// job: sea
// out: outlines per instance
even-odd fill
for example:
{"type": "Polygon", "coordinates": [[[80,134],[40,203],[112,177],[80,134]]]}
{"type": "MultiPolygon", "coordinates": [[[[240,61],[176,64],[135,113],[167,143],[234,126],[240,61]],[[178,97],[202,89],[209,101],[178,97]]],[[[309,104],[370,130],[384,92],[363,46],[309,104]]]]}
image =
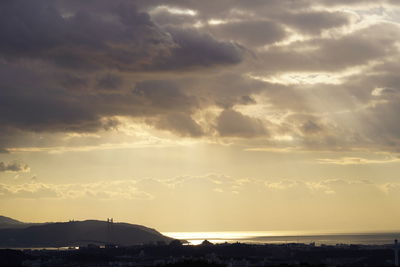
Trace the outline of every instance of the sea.
{"type": "Polygon", "coordinates": [[[187,244],[196,245],[200,244],[206,240],[214,244],[221,243],[237,243],[237,242],[249,244],[283,244],[296,243],[322,245],[337,245],[341,244],[346,245],[352,244],[365,245],[386,245],[393,244],[395,239],[400,239],[400,231],[396,232],[381,232],[375,233],[371,232],[367,233],[336,233],[332,232],[328,233],[304,232],[285,231],[233,231],[229,232],[163,232],[164,235],[177,239],[184,240],[188,242],[187,244]]]}

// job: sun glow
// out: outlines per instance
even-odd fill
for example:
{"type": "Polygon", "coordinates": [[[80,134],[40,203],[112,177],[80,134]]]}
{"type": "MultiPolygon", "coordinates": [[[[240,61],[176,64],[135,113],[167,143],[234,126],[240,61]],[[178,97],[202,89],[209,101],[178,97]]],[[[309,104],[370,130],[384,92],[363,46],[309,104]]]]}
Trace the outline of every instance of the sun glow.
{"type": "MultiPolygon", "coordinates": [[[[228,242],[229,243],[241,242],[252,243],[263,242],[257,239],[261,238],[276,238],[278,239],[271,242],[279,242],[278,240],[283,237],[290,238],[294,239],[306,236],[331,235],[337,235],[339,232],[332,230],[330,231],[319,232],[317,231],[232,231],[210,232],[163,232],[164,235],[177,239],[187,241],[191,245],[199,245],[206,240],[210,242],[215,244],[228,242]]],[[[346,234],[346,232],[342,232],[344,233],[339,234],[346,234]]],[[[282,242],[284,242],[282,238],[282,242]]]]}
{"type": "Polygon", "coordinates": [[[213,243],[235,242],[246,239],[250,239],[255,238],[261,236],[275,236],[298,235],[302,232],[286,231],[266,231],[268,232],[260,231],[249,231],[245,232],[227,231],[223,231],[221,232],[164,232],[163,234],[170,237],[181,240],[185,240],[189,242],[189,244],[196,245],[200,245],[203,241],[207,240],[213,243]]]}

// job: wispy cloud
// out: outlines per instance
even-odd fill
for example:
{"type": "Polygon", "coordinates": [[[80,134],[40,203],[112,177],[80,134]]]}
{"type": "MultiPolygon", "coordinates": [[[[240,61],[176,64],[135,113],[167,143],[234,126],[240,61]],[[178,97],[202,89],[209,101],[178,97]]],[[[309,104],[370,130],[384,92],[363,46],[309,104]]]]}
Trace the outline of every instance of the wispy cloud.
{"type": "Polygon", "coordinates": [[[376,164],[384,164],[395,163],[400,162],[400,158],[393,157],[389,157],[382,159],[370,159],[358,157],[343,157],[339,158],[328,158],[318,159],[318,162],[322,164],[326,164],[345,165],[357,165],[376,164]]]}
{"type": "Polygon", "coordinates": [[[120,181],[104,182],[68,184],[52,184],[32,181],[34,182],[15,185],[5,184],[0,184],[0,197],[5,198],[13,198],[36,199],[42,198],[49,199],[47,198],[68,199],[95,199],[112,200],[110,199],[119,200],[124,199],[128,200],[137,199],[146,199],[148,200],[153,198],[151,194],[138,190],[135,186],[135,181],[120,181]]]}
{"type": "Polygon", "coordinates": [[[28,172],[30,171],[30,167],[26,164],[18,162],[0,162],[0,172],[28,172]]]}

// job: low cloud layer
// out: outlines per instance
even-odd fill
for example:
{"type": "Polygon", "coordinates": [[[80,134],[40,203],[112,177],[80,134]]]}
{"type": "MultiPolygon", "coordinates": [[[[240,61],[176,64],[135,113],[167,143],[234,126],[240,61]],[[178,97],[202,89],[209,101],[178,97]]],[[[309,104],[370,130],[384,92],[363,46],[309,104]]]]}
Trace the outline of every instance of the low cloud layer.
{"type": "Polygon", "coordinates": [[[152,199],[152,195],[148,193],[139,191],[135,186],[135,181],[124,181],[100,182],[85,184],[48,184],[34,181],[29,183],[14,185],[4,184],[0,184],[0,198],[15,199],[93,199],[100,199],[104,200],[111,199],[127,200],[142,199],[152,199]]]}
{"type": "Polygon", "coordinates": [[[301,195],[302,198],[311,198],[316,196],[336,198],[345,196],[349,197],[352,192],[359,192],[365,195],[372,191],[382,197],[397,194],[400,189],[400,183],[389,182],[377,183],[368,180],[340,179],[321,179],[317,181],[309,181],[289,179],[273,179],[239,178],[221,174],[209,174],[201,176],[179,176],[171,178],[157,179],[149,178],[126,180],[103,181],[88,183],[54,184],[39,182],[35,179],[30,182],[12,185],[8,184],[0,184],[0,196],[6,198],[23,198],[27,199],[44,198],[78,199],[82,198],[105,199],[148,200],[166,200],[166,196],[176,195],[177,200],[197,191],[196,196],[200,197],[206,195],[211,196],[215,195],[234,196],[245,198],[252,194],[266,194],[267,198],[272,197],[277,193],[287,192],[287,194],[301,195]]]}
{"type": "Polygon", "coordinates": [[[110,213],[116,220],[157,225],[157,229],[184,229],[189,231],[195,227],[211,230],[221,225],[230,229],[260,228],[297,230],[306,229],[337,229],[339,223],[346,223],[346,229],[360,230],[369,229],[395,229],[398,214],[386,212],[395,209],[399,199],[400,183],[392,182],[380,183],[359,179],[325,179],[305,181],[301,179],[275,179],[269,178],[261,179],[233,177],[221,174],[210,174],[201,176],[179,176],[171,178],[159,179],[152,178],[108,181],[76,184],[26,183],[15,185],[0,184],[0,199],[5,206],[34,201],[35,205],[46,203],[46,209],[35,209],[37,215],[53,218],[45,212],[49,210],[65,220],[71,217],[85,219],[91,216],[101,218],[110,213]],[[60,206],[67,207],[60,212],[60,206]]]}

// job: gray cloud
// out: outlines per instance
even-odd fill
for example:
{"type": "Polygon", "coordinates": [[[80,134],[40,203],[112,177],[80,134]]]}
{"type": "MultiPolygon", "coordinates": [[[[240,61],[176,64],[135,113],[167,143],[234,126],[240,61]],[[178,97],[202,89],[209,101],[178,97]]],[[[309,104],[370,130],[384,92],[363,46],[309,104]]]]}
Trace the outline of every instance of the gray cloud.
{"type": "Polygon", "coordinates": [[[191,92],[208,105],[215,105],[225,109],[234,107],[236,105],[249,105],[257,103],[253,96],[264,90],[267,84],[233,72],[230,72],[219,75],[215,75],[211,76],[206,79],[197,79],[189,80],[186,82],[189,86],[191,92]]]}
{"type": "Polygon", "coordinates": [[[165,116],[161,116],[152,122],[157,128],[171,131],[181,136],[198,137],[203,135],[204,133],[202,129],[198,123],[191,118],[188,114],[182,113],[172,113],[165,116]]]}
{"type": "Polygon", "coordinates": [[[381,0],[377,1],[371,0],[348,0],[350,1],[344,0],[325,0],[321,1],[323,5],[329,6],[344,5],[362,5],[360,6],[367,4],[374,4],[378,6],[384,4],[399,5],[398,1],[394,0],[381,0]]]}
{"type": "Polygon", "coordinates": [[[350,20],[348,15],[344,13],[340,12],[313,11],[314,12],[304,12],[284,14],[279,19],[284,23],[297,30],[303,33],[310,34],[320,34],[323,30],[343,26],[349,24],[350,20]]]}
{"type": "Polygon", "coordinates": [[[28,165],[26,164],[21,163],[17,162],[10,162],[8,163],[0,162],[0,172],[29,172],[30,169],[28,165]]]}
{"type": "Polygon", "coordinates": [[[220,115],[217,120],[217,124],[216,128],[221,136],[242,137],[249,137],[264,136],[268,134],[266,129],[261,120],[249,117],[238,112],[230,109],[223,111],[220,115]]]}
{"type": "MultiPolygon", "coordinates": [[[[396,24],[378,21],[370,26],[351,32],[356,21],[346,13],[332,10],[332,5],[349,5],[349,9],[369,1],[320,1],[317,7],[310,0],[216,1],[148,0],[88,1],[40,0],[35,2],[24,0],[4,0],[0,4],[0,144],[3,152],[13,144],[29,144],[33,137],[28,137],[31,132],[55,136],[67,132],[84,133],[102,131],[118,131],[121,121],[118,116],[128,117],[180,136],[193,137],[241,137],[250,141],[262,138],[268,145],[274,142],[271,138],[283,135],[291,137],[298,144],[311,147],[395,147],[400,143],[396,115],[399,111],[397,92],[399,81],[398,48],[399,28],[396,24]],[[304,81],[313,79],[322,73],[327,76],[339,76],[338,81],[331,83],[323,80],[307,84],[281,81],[280,75],[293,75],[310,75],[304,81]],[[367,69],[360,74],[343,74],[346,70],[360,67],[367,69]],[[287,42],[292,36],[292,30],[306,38],[298,41],[287,42]],[[253,117],[238,113],[243,109],[256,111],[253,117]],[[221,20],[223,24],[209,25],[210,19],[221,20]],[[215,122],[215,111],[223,108],[215,122]],[[347,32],[336,29],[345,25],[347,32]],[[190,8],[190,15],[184,13],[190,8]]],[[[53,144],[57,142],[55,137],[46,139],[53,144]]],[[[392,1],[373,1],[386,4],[392,1]]]]}
{"type": "Polygon", "coordinates": [[[211,32],[217,36],[230,40],[234,40],[247,45],[254,46],[258,46],[265,45],[280,41],[286,37],[286,32],[282,26],[272,21],[262,20],[258,20],[256,21],[251,21],[231,22],[217,25],[210,28],[211,32]]]}
{"type": "Polygon", "coordinates": [[[115,116],[153,116],[172,111],[192,111],[197,107],[196,97],[187,95],[177,88],[162,82],[146,82],[140,73],[150,73],[150,81],[161,72],[188,70],[198,70],[203,68],[241,63],[243,49],[234,43],[221,41],[208,34],[192,29],[170,28],[161,29],[151,21],[150,16],[145,12],[139,11],[136,5],[127,0],[90,2],[40,0],[35,2],[23,0],[9,1],[1,1],[0,20],[0,102],[0,129],[3,135],[17,131],[62,132],[92,132],[104,128],[111,129],[108,123],[104,124],[104,117],[115,116]],[[136,83],[134,93],[129,92],[136,83]]]}
{"type": "MultiPolygon", "coordinates": [[[[72,13],[64,14],[53,1],[43,0],[34,2],[22,0],[3,1],[1,8],[1,21],[0,33],[3,37],[0,43],[0,52],[7,58],[11,60],[15,58],[30,58],[46,60],[62,67],[87,70],[93,70],[104,68],[130,71],[141,70],[180,68],[208,65],[229,64],[241,62],[240,50],[233,45],[215,40],[211,37],[191,31],[171,30],[165,33],[153,23],[147,13],[138,11],[135,5],[128,1],[119,1],[111,5],[107,13],[104,9],[101,13],[92,12],[88,9],[79,9],[72,13]],[[203,48],[202,57],[195,57],[190,51],[203,48]]],[[[96,9],[92,2],[91,8],[96,9]]]]}
{"type": "Polygon", "coordinates": [[[146,105],[152,109],[158,108],[162,110],[190,110],[196,106],[197,102],[196,97],[186,95],[181,88],[177,84],[172,81],[166,80],[150,80],[137,83],[133,91],[133,95],[138,98],[140,98],[140,102],[146,105]]]}
{"type": "Polygon", "coordinates": [[[219,41],[215,39],[210,35],[206,33],[203,33],[193,29],[184,29],[171,27],[167,29],[171,35],[176,46],[171,51],[171,56],[168,58],[161,58],[157,63],[157,68],[164,69],[178,69],[215,66],[222,64],[236,64],[241,62],[243,58],[244,49],[235,43],[219,41]]]}
{"type": "Polygon", "coordinates": [[[105,74],[98,78],[96,86],[97,88],[105,90],[116,90],[120,89],[123,85],[123,79],[117,75],[109,73],[105,74]]]}
{"type": "Polygon", "coordinates": [[[272,47],[265,52],[259,54],[259,58],[262,59],[263,68],[270,71],[282,72],[287,71],[339,71],[344,69],[350,67],[366,64],[371,61],[382,59],[387,56],[397,52],[396,43],[400,32],[398,27],[391,24],[380,24],[369,27],[339,38],[321,39],[314,39],[302,42],[296,42],[287,46],[272,47]],[[371,40],[370,36],[375,36],[371,40]]]}
{"type": "Polygon", "coordinates": [[[152,19],[157,25],[162,26],[175,26],[190,25],[194,25],[196,22],[197,17],[183,14],[175,14],[171,13],[165,8],[160,8],[156,10],[155,10],[150,14],[152,19]]]}
{"type": "Polygon", "coordinates": [[[315,122],[311,120],[309,120],[302,124],[301,129],[305,134],[311,134],[320,132],[322,130],[320,125],[319,125],[315,122]]]}
{"type": "Polygon", "coordinates": [[[34,2],[19,0],[2,2],[2,19],[0,31],[3,37],[0,46],[2,52],[11,58],[15,57],[19,58],[30,57],[48,60],[62,66],[71,68],[94,69],[103,67],[122,68],[140,68],[140,62],[156,55],[163,47],[150,46],[150,42],[157,40],[163,45],[168,43],[166,35],[162,35],[152,24],[148,15],[139,12],[131,5],[123,4],[109,13],[114,18],[108,21],[95,14],[83,11],[65,17],[51,1],[42,0],[34,2]],[[148,49],[153,48],[151,53],[137,53],[143,43],[148,43],[148,49]],[[141,34],[142,38],[137,35],[141,34]]]}

